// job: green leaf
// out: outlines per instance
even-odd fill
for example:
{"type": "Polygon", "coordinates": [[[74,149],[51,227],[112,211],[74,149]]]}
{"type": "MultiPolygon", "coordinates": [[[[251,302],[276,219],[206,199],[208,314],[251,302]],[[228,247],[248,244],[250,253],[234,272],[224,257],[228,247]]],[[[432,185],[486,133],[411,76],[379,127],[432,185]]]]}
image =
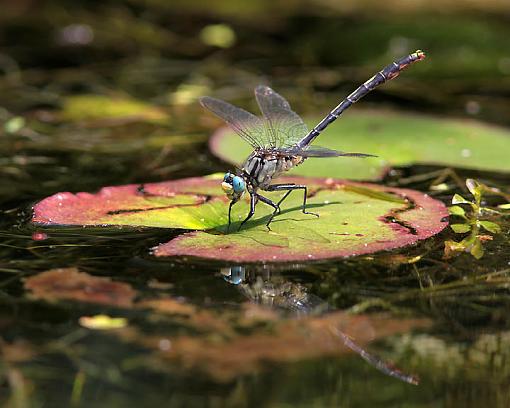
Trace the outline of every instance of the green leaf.
{"type": "MultiPolygon", "coordinates": [[[[472,169],[491,170],[504,173],[510,173],[510,161],[507,156],[510,149],[510,132],[504,129],[486,125],[473,121],[446,120],[430,117],[392,113],[356,112],[348,112],[321,134],[316,144],[343,151],[360,152],[375,154],[378,158],[332,158],[310,159],[291,171],[296,175],[343,178],[362,180],[376,180],[381,178],[390,166],[405,166],[415,163],[423,163],[472,169]]],[[[242,163],[251,152],[251,147],[229,128],[222,128],[216,132],[210,140],[210,147],[213,153],[225,161],[236,164],[242,163]]],[[[306,121],[309,126],[315,125],[321,118],[317,118],[306,121]]]]}
{"type": "MultiPolygon", "coordinates": [[[[238,231],[249,210],[249,200],[247,196],[232,208],[231,232],[227,234],[229,204],[220,187],[222,176],[192,178],[152,184],[106,187],[96,194],[78,193],[58,193],[38,203],[34,208],[33,221],[40,225],[140,226],[202,230],[180,235],[168,243],[158,246],[154,252],[157,256],[184,255],[243,262],[293,261],[351,256],[409,245],[440,232],[447,224],[444,219],[447,214],[444,204],[420,192],[407,189],[388,188],[383,186],[329,179],[281,178],[282,182],[307,184],[310,194],[306,209],[321,216],[317,217],[301,212],[303,195],[295,191],[285,200],[269,231],[265,227],[273,208],[260,203],[256,208],[255,216],[238,231]]],[[[276,202],[285,194],[280,192],[264,192],[265,196],[276,202]]]]}
{"type": "Polygon", "coordinates": [[[486,230],[492,233],[496,234],[501,232],[501,227],[496,223],[488,221],[479,221],[479,224],[486,230]]]}
{"type": "Polygon", "coordinates": [[[481,199],[482,193],[482,186],[476,180],[468,178],[467,180],[466,178],[466,186],[477,202],[481,199]]]}
{"type": "Polygon", "coordinates": [[[438,184],[432,185],[428,188],[433,191],[446,191],[450,189],[450,188],[447,183],[442,183],[438,184]]]}
{"type": "Polygon", "coordinates": [[[126,318],[120,317],[115,318],[102,314],[92,316],[82,316],[79,320],[79,324],[83,327],[93,330],[109,330],[123,328],[127,326],[128,322],[126,318]]]}
{"type": "Polygon", "coordinates": [[[477,239],[476,235],[470,234],[461,241],[460,244],[464,246],[466,248],[468,248],[472,246],[478,238],[477,239]]]}
{"type": "Polygon", "coordinates": [[[452,207],[448,207],[449,214],[452,215],[460,216],[461,217],[466,218],[465,215],[465,211],[462,207],[458,206],[450,206],[452,207]]]}
{"type": "Polygon", "coordinates": [[[471,255],[477,259],[481,259],[482,258],[484,254],[484,250],[481,241],[477,238],[476,238],[470,250],[471,255]]]}
{"type": "Polygon", "coordinates": [[[451,224],[450,226],[452,230],[456,233],[465,233],[470,231],[472,227],[468,224],[451,224]]]}
{"type": "Polygon", "coordinates": [[[472,205],[473,203],[467,200],[460,195],[455,193],[452,199],[452,204],[468,204],[472,205]]]}
{"type": "Polygon", "coordinates": [[[506,210],[506,209],[510,209],[510,203],[506,203],[508,204],[504,204],[498,205],[498,208],[506,210]]]}
{"type": "Polygon", "coordinates": [[[168,115],[160,108],[138,100],[126,97],[116,96],[94,95],[86,95],[80,95],[72,96],[65,99],[62,114],[63,119],[70,121],[143,121],[152,123],[163,124],[169,120],[168,115]]]}

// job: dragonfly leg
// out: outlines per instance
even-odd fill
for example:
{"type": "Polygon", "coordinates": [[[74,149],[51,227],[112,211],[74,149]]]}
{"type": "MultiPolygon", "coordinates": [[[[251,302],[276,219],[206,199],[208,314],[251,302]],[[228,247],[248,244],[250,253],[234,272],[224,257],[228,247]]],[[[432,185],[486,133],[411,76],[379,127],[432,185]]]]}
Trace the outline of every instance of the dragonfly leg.
{"type": "Polygon", "coordinates": [[[228,216],[228,221],[227,232],[228,234],[230,229],[231,223],[231,214],[232,206],[237,202],[233,200],[230,203],[229,207],[228,216]]]}
{"type": "Polygon", "coordinates": [[[245,223],[253,216],[255,211],[255,207],[259,197],[256,193],[250,193],[250,210],[246,218],[243,220],[238,229],[239,232],[240,230],[245,223]]]}
{"type": "Polygon", "coordinates": [[[287,184],[278,184],[270,185],[265,191],[277,191],[288,190],[286,194],[280,200],[277,205],[278,207],[288,196],[292,191],[300,189],[304,191],[303,199],[302,212],[305,214],[316,215],[314,216],[319,217],[319,215],[315,213],[309,212],[306,211],[307,193],[307,187],[304,185],[298,185],[291,183],[287,184]]]}
{"type": "Polygon", "coordinates": [[[279,204],[275,204],[274,202],[267,198],[257,194],[258,198],[262,202],[274,208],[274,210],[266,224],[266,226],[270,232],[272,230],[269,226],[275,216],[276,215],[280,213],[280,209],[279,204]]]}
{"type": "Polygon", "coordinates": [[[283,197],[279,200],[277,204],[278,208],[278,214],[280,214],[281,210],[280,205],[288,196],[293,190],[288,190],[283,197]]]}

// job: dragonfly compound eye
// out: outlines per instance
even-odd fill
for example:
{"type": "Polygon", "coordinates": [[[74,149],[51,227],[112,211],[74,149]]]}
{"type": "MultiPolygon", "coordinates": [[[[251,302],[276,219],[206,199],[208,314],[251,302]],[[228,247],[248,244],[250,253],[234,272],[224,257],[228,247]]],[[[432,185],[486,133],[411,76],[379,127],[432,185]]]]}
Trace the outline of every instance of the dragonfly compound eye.
{"type": "Polygon", "coordinates": [[[225,182],[231,184],[232,184],[233,174],[229,172],[228,172],[224,174],[223,182],[225,182]]]}
{"type": "Polygon", "coordinates": [[[245,188],[245,183],[243,178],[238,176],[234,176],[232,182],[233,188],[235,192],[239,194],[240,193],[244,192],[245,188]]]}

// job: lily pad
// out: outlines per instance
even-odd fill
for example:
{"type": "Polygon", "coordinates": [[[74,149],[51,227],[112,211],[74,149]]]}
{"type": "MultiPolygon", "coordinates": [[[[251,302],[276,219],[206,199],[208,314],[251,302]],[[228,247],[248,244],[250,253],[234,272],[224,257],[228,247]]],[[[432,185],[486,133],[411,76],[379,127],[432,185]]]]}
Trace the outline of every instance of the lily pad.
{"type": "Polygon", "coordinates": [[[101,304],[120,307],[126,307],[132,305],[136,292],[130,285],[120,282],[116,282],[104,277],[96,277],[80,271],[75,268],[59,268],[40,273],[25,280],[24,287],[32,292],[32,297],[49,301],[70,300],[101,304]]]}
{"type": "Polygon", "coordinates": [[[145,122],[161,124],[169,120],[169,116],[163,109],[128,97],[96,95],[88,95],[86,94],[67,97],[64,102],[62,118],[71,122],[94,121],[115,123],[138,122],[145,122]]]}
{"type": "MultiPolygon", "coordinates": [[[[41,201],[34,206],[33,222],[40,225],[139,226],[201,230],[182,234],[168,243],[159,246],[153,251],[156,256],[185,255],[238,262],[292,261],[343,257],[402,247],[437,234],[447,225],[447,209],[442,203],[418,191],[328,179],[281,178],[282,181],[309,185],[308,209],[318,214],[319,218],[301,212],[302,195],[293,192],[282,206],[282,212],[271,224],[272,230],[268,231],[265,225],[272,209],[259,203],[255,216],[237,233],[237,228],[248,212],[248,201],[244,200],[233,207],[233,223],[231,233],[227,234],[228,202],[219,187],[219,175],[205,178],[191,178],[159,183],[102,188],[97,194],[81,193],[58,193],[41,201]]],[[[267,197],[277,202],[282,193],[267,193],[267,197]]]]}
{"type": "Polygon", "coordinates": [[[79,324],[83,327],[93,330],[109,330],[122,328],[127,326],[127,319],[123,318],[113,318],[107,315],[101,314],[100,315],[90,316],[82,316],[79,320],[79,324]]]}
{"type": "MultiPolygon", "coordinates": [[[[349,113],[322,132],[316,143],[334,149],[375,154],[378,158],[325,158],[308,160],[302,165],[292,170],[293,174],[307,176],[345,178],[355,180],[377,180],[382,178],[389,167],[410,165],[414,163],[430,164],[510,173],[510,162],[507,155],[510,150],[510,131],[468,120],[447,120],[423,116],[373,112],[349,113]]],[[[251,153],[251,147],[227,127],[215,132],[210,140],[210,147],[213,153],[223,160],[238,165],[251,153]]],[[[321,118],[307,121],[310,126],[315,125],[321,118]]]]}

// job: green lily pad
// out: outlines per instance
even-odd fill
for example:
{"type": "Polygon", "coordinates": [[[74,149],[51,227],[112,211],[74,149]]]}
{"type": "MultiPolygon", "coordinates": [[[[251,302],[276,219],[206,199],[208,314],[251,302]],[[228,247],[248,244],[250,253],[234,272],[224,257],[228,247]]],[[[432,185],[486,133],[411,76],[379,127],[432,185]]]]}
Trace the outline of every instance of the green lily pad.
{"type": "MultiPolygon", "coordinates": [[[[265,225],[272,209],[262,204],[258,204],[255,216],[237,233],[238,227],[247,214],[249,206],[247,198],[233,207],[231,232],[227,234],[228,212],[228,201],[219,187],[221,175],[203,178],[191,178],[153,184],[106,187],[96,194],[82,193],[59,193],[45,199],[34,206],[33,222],[39,225],[79,225],[102,226],[112,225],[157,227],[202,230],[183,234],[153,250],[156,256],[186,255],[238,262],[271,261],[291,261],[343,257],[402,247],[437,234],[447,225],[447,209],[442,203],[417,191],[329,179],[282,178],[283,181],[309,185],[308,210],[318,214],[319,218],[301,212],[302,195],[295,192],[282,204],[282,213],[276,217],[269,232],[265,225]]],[[[283,194],[275,192],[266,194],[268,198],[277,201],[283,194]]]]}
{"type": "MultiPolygon", "coordinates": [[[[326,129],[316,142],[319,145],[338,150],[376,154],[378,158],[332,158],[310,159],[292,171],[292,174],[307,176],[345,178],[355,180],[380,180],[390,166],[403,166],[419,163],[510,173],[510,162],[507,157],[510,150],[510,132],[500,128],[466,120],[446,120],[423,116],[375,112],[349,113],[326,129]]],[[[213,153],[223,160],[238,165],[251,153],[251,147],[232,131],[228,128],[222,128],[215,133],[210,140],[210,147],[213,153]]],[[[311,127],[321,119],[307,121],[311,127]]]]}
{"type": "Polygon", "coordinates": [[[62,116],[63,119],[74,122],[90,121],[126,122],[146,122],[160,124],[164,123],[169,120],[169,116],[163,109],[132,98],[116,96],[92,95],[85,94],[67,97],[64,101],[62,116]]]}

